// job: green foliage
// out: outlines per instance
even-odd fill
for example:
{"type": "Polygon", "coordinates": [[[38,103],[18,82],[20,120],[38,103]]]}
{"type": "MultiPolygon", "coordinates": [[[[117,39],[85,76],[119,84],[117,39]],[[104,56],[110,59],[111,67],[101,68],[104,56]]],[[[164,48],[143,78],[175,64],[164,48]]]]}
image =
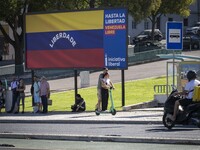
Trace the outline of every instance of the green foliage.
{"type": "Polygon", "coordinates": [[[6,21],[6,22],[8,21],[12,23],[14,23],[15,17],[21,13],[21,10],[23,6],[23,0],[22,1],[16,0],[1,0],[0,3],[0,20],[2,21],[6,21]]]}
{"type": "MultiPolygon", "coordinates": [[[[164,77],[161,77],[157,78],[153,78],[141,80],[126,82],[125,85],[125,105],[137,104],[138,103],[145,102],[153,100],[154,95],[154,91],[153,89],[154,85],[162,84],[166,84],[166,78],[164,77]]],[[[53,101],[53,105],[49,107],[49,111],[71,111],[71,105],[74,104],[74,90],[70,90],[72,91],[68,91],[59,93],[55,93],[51,94],[51,98],[53,101]]],[[[97,91],[96,87],[89,87],[91,88],[87,88],[79,89],[79,92],[86,101],[86,106],[87,111],[94,111],[96,103],[97,103],[97,91]]],[[[117,110],[122,110],[121,89],[121,83],[116,83],[115,86],[115,90],[112,91],[112,93],[114,101],[115,106],[117,110]]],[[[32,111],[32,101],[31,97],[27,97],[25,101],[26,102],[25,106],[26,104],[25,110],[28,111],[32,111]]]]}

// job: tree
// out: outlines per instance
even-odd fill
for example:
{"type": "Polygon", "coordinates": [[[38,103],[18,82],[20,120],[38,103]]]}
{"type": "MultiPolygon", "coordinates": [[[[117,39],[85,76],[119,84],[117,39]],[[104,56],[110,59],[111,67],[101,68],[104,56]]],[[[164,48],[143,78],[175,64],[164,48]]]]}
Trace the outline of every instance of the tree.
{"type": "Polygon", "coordinates": [[[23,54],[24,46],[24,31],[23,27],[24,23],[24,16],[26,12],[45,11],[59,10],[66,9],[70,9],[74,8],[74,7],[77,2],[77,7],[79,6],[77,0],[73,1],[74,0],[67,0],[69,1],[63,0],[45,0],[47,1],[39,0],[1,0],[0,3],[0,20],[7,23],[12,31],[13,35],[12,39],[6,32],[3,27],[1,23],[0,24],[0,30],[5,38],[5,42],[9,43],[13,46],[15,53],[15,75],[19,75],[23,73],[24,52],[23,54]]]}
{"type": "Polygon", "coordinates": [[[96,5],[96,0],[44,0],[1,0],[0,3],[0,20],[7,23],[12,31],[13,33],[13,38],[10,37],[6,32],[3,27],[1,23],[0,24],[0,30],[2,33],[4,37],[6,42],[11,44],[13,46],[15,53],[15,75],[19,75],[23,73],[23,65],[24,59],[23,55],[24,45],[24,31],[23,26],[24,20],[24,16],[26,12],[35,12],[42,11],[40,12],[49,11],[65,10],[84,9],[95,8],[97,4],[96,5]]]}
{"type": "Polygon", "coordinates": [[[174,1],[170,0],[140,0],[130,1],[128,0],[129,11],[132,15],[137,22],[138,20],[138,22],[146,18],[149,18],[152,23],[152,40],[154,40],[153,36],[156,23],[157,23],[157,18],[158,18],[163,15],[170,14],[177,14],[182,16],[187,17],[190,15],[190,11],[189,6],[195,2],[195,0],[178,0],[174,1]]]}
{"type": "Polygon", "coordinates": [[[11,44],[14,48],[15,52],[15,68],[16,74],[18,74],[23,71],[23,65],[22,67],[23,61],[23,50],[22,52],[23,46],[23,29],[22,31],[23,23],[23,14],[25,13],[27,0],[22,1],[14,0],[1,0],[0,3],[0,20],[6,22],[9,26],[11,29],[13,33],[13,38],[15,39],[12,39],[4,29],[1,23],[0,26],[0,30],[2,33],[4,37],[6,42],[11,44]]]}
{"type": "Polygon", "coordinates": [[[195,2],[195,0],[175,0],[177,1],[171,0],[126,0],[97,0],[99,5],[99,7],[115,7],[124,6],[128,8],[129,12],[129,14],[131,14],[136,22],[139,22],[144,19],[149,18],[152,23],[152,39],[154,36],[153,37],[155,26],[157,22],[157,18],[158,18],[163,15],[170,14],[177,14],[186,17],[190,15],[190,11],[189,6],[195,2]]]}

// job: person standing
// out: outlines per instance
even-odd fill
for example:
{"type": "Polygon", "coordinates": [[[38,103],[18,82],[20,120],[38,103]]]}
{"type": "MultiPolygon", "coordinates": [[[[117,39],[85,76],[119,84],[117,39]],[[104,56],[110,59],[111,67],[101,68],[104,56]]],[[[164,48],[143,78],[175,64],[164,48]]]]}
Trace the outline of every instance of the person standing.
{"type": "Polygon", "coordinates": [[[41,113],[47,113],[48,111],[48,99],[50,95],[50,88],[49,84],[46,79],[47,78],[43,76],[41,79],[40,90],[40,94],[42,102],[43,108],[43,112],[41,113]]]}
{"type": "Polygon", "coordinates": [[[20,79],[19,82],[19,86],[18,84],[17,90],[19,93],[19,95],[17,99],[17,104],[18,108],[17,112],[19,112],[20,108],[20,100],[22,100],[22,113],[24,113],[25,105],[24,101],[25,99],[25,92],[24,92],[26,88],[25,84],[23,79],[20,79]]]}
{"type": "Polygon", "coordinates": [[[33,90],[34,102],[34,107],[33,111],[34,109],[33,113],[37,113],[41,111],[42,109],[42,104],[40,96],[40,84],[39,80],[37,76],[34,76],[33,90]]]}
{"type": "Polygon", "coordinates": [[[16,78],[15,76],[14,76],[10,86],[11,86],[12,96],[12,103],[11,108],[8,112],[8,113],[12,113],[17,103],[17,99],[18,95],[17,86],[18,88],[19,83],[16,78]]]}
{"type": "Polygon", "coordinates": [[[109,95],[109,91],[108,90],[112,89],[110,88],[114,89],[114,85],[113,84],[109,78],[109,74],[107,73],[105,73],[101,82],[101,90],[102,104],[102,111],[103,111],[107,110],[108,102],[109,95]]]}
{"type": "Polygon", "coordinates": [[[99,75],[97,87],[97,95],[98,101],[96,106],[96,110],[101,111],[102,98],[101,95],[101,90],[102,86],[101,88],[102,82],[101,84],[104,74],[108,72],[108,68],[104,67],[103,70],[103,72],[99,75]]]}

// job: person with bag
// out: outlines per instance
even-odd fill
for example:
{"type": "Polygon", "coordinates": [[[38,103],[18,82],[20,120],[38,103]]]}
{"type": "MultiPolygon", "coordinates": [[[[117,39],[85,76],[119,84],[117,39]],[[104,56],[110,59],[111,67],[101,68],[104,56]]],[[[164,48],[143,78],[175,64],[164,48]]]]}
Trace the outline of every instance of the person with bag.
{"type": "Polygon", "coordinates": [[[46,79],[47,78],[43,76],[41,79],[40,90],[40,96],[42,101],[43,109],[42,113],[47,113],[48,111],[48,99],[50,95],[50,88],[49,84],[46,79]]]}
{"type": "Polygon", "coordinates": [[[22,112],[20,113],[24,113],[25,105],[24,100],[25,102],[25,92],[24,92],[26,88],[25,84],[23,79],[20,79],[19,82],[19,86],[18,84],[17,90],[19,93],[19,95],[17,99],[17,106],[18,108],[16,112],[14,113],[18,113],[20,109],[20,100],[22,100],[22,112]]]}
{"type": "Polygon", "coordinates": [[[78,95],[77,93],[76,97],[75,104],[71,106],[72,112],[82,112],[86,110],[86,105],[84,100],[79,93],[78,95]]]}

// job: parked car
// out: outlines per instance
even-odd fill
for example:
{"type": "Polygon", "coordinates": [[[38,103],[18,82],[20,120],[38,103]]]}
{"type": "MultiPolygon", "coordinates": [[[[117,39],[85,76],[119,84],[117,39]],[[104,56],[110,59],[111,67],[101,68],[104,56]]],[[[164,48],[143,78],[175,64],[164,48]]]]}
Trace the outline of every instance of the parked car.
{"type": "MultiPolygon", "coordinates": [[[[137,36],[133,39],[133,43],[135,43],[143,41],[151,40],[151,36],[152,30],[150,29],[142,31],[138,36],[137,36]]],[[[154,39],[160,41],[162,40],[163,36],[159,29],[155,29],[154,32],[154,39]]]]}
{"type": "Polygon", "coordinates": [[[200,22],[196,22],[194,26],[195,27],[200,27],[200,22]]]}
{"type": "Polygon", "coordinates": [[[153,43],[154,42],[148,41],[144,41],[142,42],[136,43],[134,47],[134,53],[143,52],[151,50],[160,49],[164,48],[161,46],[161,45],[153,43]]]}
{"type": "Polygon", "coordinates": [[[200,26],[196,27],[195,25],[195,27],[191,27],[186,29],[186,34],[197,34],[200,30],[200,26]]]}
{"type": "Polygon", "coordinates": [[[194,49],[199,49],[200,45],[200,36],[195,34],[191,34],[193,35],[187,35],[183,37],[183,49],[191,49],[189,48],[194,49]]]}
{"type": "Polygon", "coordinates": [[[196,22],[192,27],[189,27],[187,28],[185,33],[188,34],[196,34],[200,33],[200,22],[196,22]]]}

